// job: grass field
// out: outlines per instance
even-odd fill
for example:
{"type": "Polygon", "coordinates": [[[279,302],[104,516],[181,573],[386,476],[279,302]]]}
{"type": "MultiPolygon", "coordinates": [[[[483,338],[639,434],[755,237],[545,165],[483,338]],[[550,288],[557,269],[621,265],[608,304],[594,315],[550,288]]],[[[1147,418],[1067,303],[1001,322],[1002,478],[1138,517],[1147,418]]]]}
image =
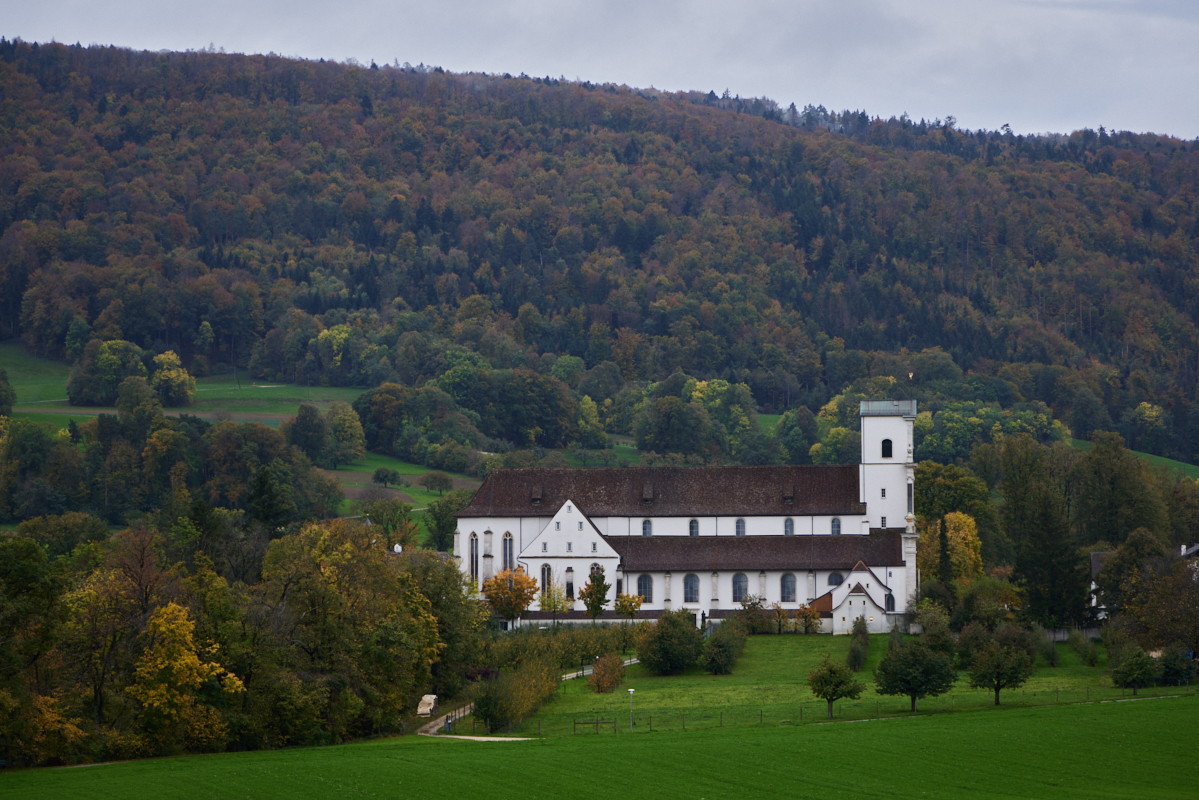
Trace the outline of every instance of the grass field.
{"type": "Polygon", "coordinates": [[[1185,734],[1199,717],[1199,698],[1183,698],[1016,709],[852,723],[791,726],[769,723],[755,727],[606,734],[517,742],[478,742],[410,736],[345,746],[162,759],[72,769],[36,770],[0,774],[0,793],[8,800],[151,797],[169,799],[381,797],[459,798],[693,798],[756,797],[971,798],[1194,798],[1192,742],[1185,734]]]}
{"type": "MultiPolygon", "coordinates": [[[[555,699],[540,710],[537,717],[512,730],[512,735],[574,736],[578,720],[600,720],[608,723],[601,731],[612,732],[614,721],[620,730],[629,730],[628,688],[634,689],[634,729],[697,730],[772,724],[803,725],[824,720],[828,705],[812,695],[806,684],[806,676],[827,653],[833,660],[844,660],[848,650],[849,636],[752,636],[732,675],[712,676],[695,667],[679,677],[652,676],[641,664],[628,667],[625,684],[613,694],[597,695],[584,680],[565,681],[555,699]]],[[[1112,687],[1103,656],[1096,667],[1087,667],[1064,644],[1058,646],[1060,665],[1052,668],[1039,659],[1037,672],[1022,689],[1001,693],[1002,706],[1040,706],[1125,698],[1125,693],[1112,687]]],[[[837,703],[836,713],[841,720],[910,716],[910,701],[905,697],[881,696],[874,690],[873,672],[887,650],[887,636],[872,636],[867,665],[857,677],[868,687],[860,699],[837,703]]],[[[993,710],[993,694],[970,688],[966,674],[960,673],[957,685],[946,695],[919,701],[920,713],[934,713],[993,710]]],[[[484,733],[481,724],[474,728],[469,717],[458,724],[459,733],[484,733]]],[[[1185,688],[1142,690],[1146,694],[1197,693],[1185,688]]]]}
{"type": "Polygon", "coordinates": [[[57,362],[28,355],[22,345],[16,342],[0,344],[0,369],[6,370],[10,382],[17,394],[17,405],[60,400],[65,403],[66,394],[65,386],[70,370],[69,366],[57,362]]]}
{"type": "MultiPolygon", "coordinates": [[[[1161,466],[1173,471],[1180,471],[1193,479],[1199,479],[1199,466],[1138,451],[1130,451],[1139,458],[1155,466],[1161,466]]],[[[1070,441],[1074,447],[1087,452],[1093,446],[1090,441],[1074,439],[1070,441]]]]}

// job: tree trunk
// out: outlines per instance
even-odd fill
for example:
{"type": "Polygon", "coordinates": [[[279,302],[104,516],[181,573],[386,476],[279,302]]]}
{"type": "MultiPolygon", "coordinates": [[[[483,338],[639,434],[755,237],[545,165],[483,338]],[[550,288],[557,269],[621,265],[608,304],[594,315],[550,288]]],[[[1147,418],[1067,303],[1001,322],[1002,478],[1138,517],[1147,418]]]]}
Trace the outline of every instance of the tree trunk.
{"type": "Polygon", "coordinates": [[[917,699],[914,695],[911,698],[911,712],[915,713],[917,710],[917,699]]]}
{"type": "Polygon", "coordinates": [[[833,701],[829,699],[828,704],[828,718],[831,719],[833,718],[833,701]]]}
{"type": "Polygon", "coordinates": [[[1137,696],[1138,687],[1134,684],[1132,688],[1133,688],[1133,697],[1137,696]]]}
{"type": "Polygon", "coordinates": [[[995,692],[995,704],[996,706],[1000,705],[1000,689],[996,687],[995,692]]]}

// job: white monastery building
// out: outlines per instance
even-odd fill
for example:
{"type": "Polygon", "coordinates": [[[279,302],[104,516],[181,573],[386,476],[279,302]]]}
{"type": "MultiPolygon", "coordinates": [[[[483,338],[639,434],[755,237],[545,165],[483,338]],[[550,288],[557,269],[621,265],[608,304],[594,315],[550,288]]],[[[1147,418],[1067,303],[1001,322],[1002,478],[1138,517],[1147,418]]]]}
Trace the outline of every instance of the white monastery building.
{"type": "MultiPolygon", "coordinates": [[[[916,588],[916,540],[913,522],[913,431],[915,400],[861,402],[861,463],[856,466],[730,466],[661,468],[519,469],[493,471],[458,517],[455,546],[461,567],[478,586],[501,570],[521,568],[545,585],[552,579],[574,599],[593,571],[603,568],[614,598],[621,591],[642,596],[641,618],[656,618],[665,610],[688,609],[701,621],[720,619],[739,610],[743,599],[753,595],[792,609],[806,603],[821,612],[824,632],[848,633],[856,617],[866,618],[870,632],[886,632],[905,611],[916,588]]],[[[527,623],[549,618],[534,602],[521,620],[527,623]]],[[[575,600],[574,610],[559,619],[584,619],[582,602],[575,600]]],[[[600,619],[615,619],[611,603],[600,619]]]]}

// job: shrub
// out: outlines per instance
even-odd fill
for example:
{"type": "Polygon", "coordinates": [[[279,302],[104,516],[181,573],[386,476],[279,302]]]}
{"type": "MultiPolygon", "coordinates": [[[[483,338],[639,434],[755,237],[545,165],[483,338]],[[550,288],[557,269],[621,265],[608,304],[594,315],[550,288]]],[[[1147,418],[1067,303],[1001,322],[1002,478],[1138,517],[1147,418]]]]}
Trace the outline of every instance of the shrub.
{"type": "Polygon", "coordinates": [[[741,603],[742,608],[737,613],[737,618],[747,633],[758,634],[770,633],[771,626],[769,613],[765,604],[765,598],[757,595],[747,595],[741,603]]]}
{"type": "Polygon", "coordinates": [[[731,673],[736,661],[743,652],[747,638],[745,631],[737,620],[728,620],[715,629],[705,642],[700,662],[702,667],[711,674],[727,674],[731,673]]]}
{"type": "Polygon", "coordinates": [[[1168,684],[1179,685],[1187,683],[1196,676],[1196,662],[1188,657],[1187,647],[1180,642],[1175,642],[1164,650],[1160,660],[1162,681],[1168,684]]]}
{"type": "Polygon", "coordinates": [[[888,643],[888,652],[893,652],[902,648],[904,641],[904,635],[897,622],[893,627],[890,633],[888,643]]]}
{"type": "Polygon", "coordinates": [[[703,636],[696,627],[694,615],[685,610],[663,613],[656,624],[647,628],[641,638],[638,654],[641,663],[652,672],[663,675],[679,673],[695,663],[703,648],[703,636]]]}
{"type": "Polygon", "coordinates": [[[866,664],[868,657],[868,641],[856,636],[852,638],[846,660],[847,666],[855,672],[860,671],[866,664]]]}
{"type": "Polygon", "coordinates": [[[1059,662],[1059,658],[1057,649],[1051,633],[1038,625],[1033,627],[1032,636],[1037,652],[1045,661],[1050,666],[1056,667],[1059,662]]]}
{"type": "Polygon", "coordinates": [[[1158,663],[1138,646],[1134,644],[1124,648],[1119,667],[1112,670],[1112,678],[1114,685],[1132,689],[1135,698],[1138,689],[1150,685],[1157,676],[1158,672],[1158,663]]]}
{"type": "Polygon", "coordinates": [[[1085,665],[1093,667],[1097,665],[1098,657],[1098,649],[1094,642],[1084,637],[1080,631],[1072,629],[1067,640],[1067,646],[1076,652],[1085,665]]]}
{"type": "Polygon", "coordinates": [[[594,662],[593,671],[588,677],[588,682],[596,693],[610,693],[620,686],[625,676],[625,667],[622,657],[615,653],[610,653],[599,658],[594,662]]]}
{"type": "Polygon", "coordinates": [[[491,732],[518,724],[534,712],[557,691],[560,681],[560,668],[549,660],[536,660],[524,663],[518,668],[484,684],[476,696],[473,713],[476,719],[481,720],[491,732]]]}
{"type": "Polygon", "coordinates": [[[958,637],[957,652],[960,666],[964,669],[968,669],[973,662],[976,653],[994,640],[991,634],[982,624],[976,622],[970,622],[963,627],[958,637]]]}
{"type": "Polygon", "coordinates": [[[1127,623],[1120,619],[1115,619],[1102,629],[1101,640],[1107,652],[1108,667],[1114,670],[1120,666],[1125,652],[1130,646],[1134,646],[1134,641],[1127,627],[1127,623]]]}

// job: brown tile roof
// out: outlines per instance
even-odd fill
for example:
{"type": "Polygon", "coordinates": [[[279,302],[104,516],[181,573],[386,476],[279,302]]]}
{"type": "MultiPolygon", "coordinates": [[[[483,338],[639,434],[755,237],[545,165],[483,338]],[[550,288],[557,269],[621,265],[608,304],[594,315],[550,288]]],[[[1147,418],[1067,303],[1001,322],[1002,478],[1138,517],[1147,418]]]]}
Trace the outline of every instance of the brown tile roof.
{"type": "Polygon", "coordinates": [[[570,498],[589,516],[648,516],[861,515],[867,510],[859,501],[859,467],[851,466],[755,466],[559,469],[501,469],[490,473],[467,507],[460,512],[458,517],[504,517],[552,514],[570,498]]]}
{"type": "Polygon", "coordinates": [[[604,540],[618,552],[624,570],[632,572],[642,571],[815,570],[835,569],[848,571],[857,562],[880,567],[903,565],[902,531],[898,529],[871,529],[869,535],[809,536],[604,536],[604,540]]]}

